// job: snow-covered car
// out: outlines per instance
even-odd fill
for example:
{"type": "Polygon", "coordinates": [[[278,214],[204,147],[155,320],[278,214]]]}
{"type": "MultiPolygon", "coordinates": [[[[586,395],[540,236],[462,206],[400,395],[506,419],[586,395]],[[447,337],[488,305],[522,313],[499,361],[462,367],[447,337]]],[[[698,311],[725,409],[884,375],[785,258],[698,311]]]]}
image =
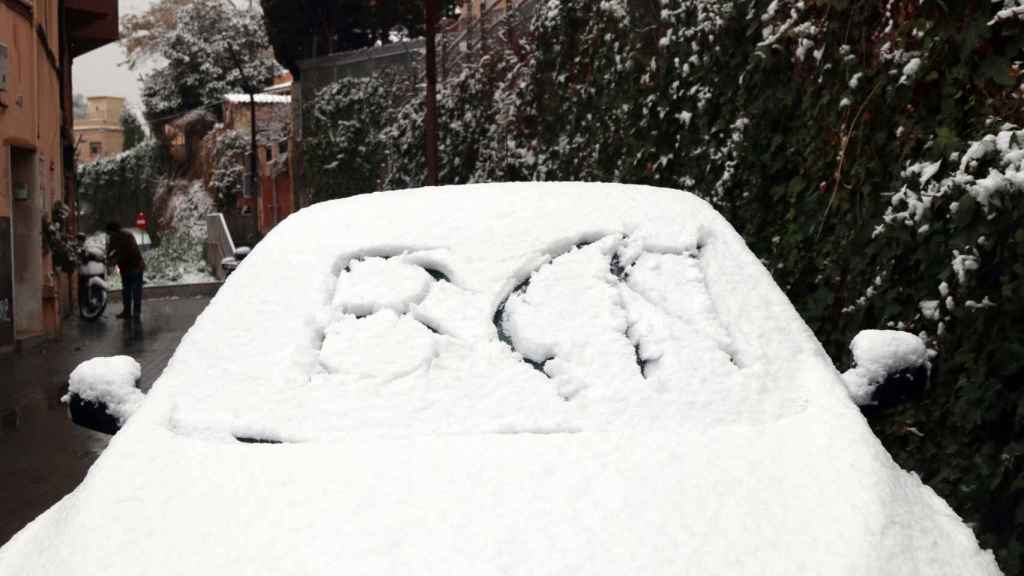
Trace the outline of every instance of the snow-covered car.
{"type": "Polygon", "coordinates": [[[826,353],[768,273],[729,224],[704,201],[680,191],[621,185],[531,183],[437,188],[373,194],[315,205],[284,220],[246,259],[186,335],[169,365],[77,489],[21,531],[0,550],[1,575],[276,574],[479,574],[999,575],[997,564],[948,505],[914,475],[900,469],[873,435],[826,353]]]}

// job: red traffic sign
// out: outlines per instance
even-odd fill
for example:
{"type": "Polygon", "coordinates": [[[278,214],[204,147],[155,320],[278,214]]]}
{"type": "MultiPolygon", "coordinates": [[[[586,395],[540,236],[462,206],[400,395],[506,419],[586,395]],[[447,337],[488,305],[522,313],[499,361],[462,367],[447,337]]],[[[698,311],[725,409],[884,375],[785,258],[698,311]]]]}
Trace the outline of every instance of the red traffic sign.
{"type": "Polygon", "coordinates": [[[136,216],[135,221],[135,227],[143,230],[147,228],[148,224],[147,218],[143,212],[139,212],[136,216]]]}

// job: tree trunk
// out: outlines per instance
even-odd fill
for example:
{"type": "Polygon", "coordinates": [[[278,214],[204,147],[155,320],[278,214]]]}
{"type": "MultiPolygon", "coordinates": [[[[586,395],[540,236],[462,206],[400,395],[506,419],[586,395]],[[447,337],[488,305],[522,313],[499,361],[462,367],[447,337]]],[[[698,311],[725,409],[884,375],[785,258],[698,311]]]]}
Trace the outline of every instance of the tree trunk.
{"type": "Polygon", "coordinates": [[[434,186],[438,185],[438,129],[437,106],[437,64],[436,39],[438,16],[438,0],[425,0],[426,61],[426,111],[425,120],[426,186],[434,186]]]}

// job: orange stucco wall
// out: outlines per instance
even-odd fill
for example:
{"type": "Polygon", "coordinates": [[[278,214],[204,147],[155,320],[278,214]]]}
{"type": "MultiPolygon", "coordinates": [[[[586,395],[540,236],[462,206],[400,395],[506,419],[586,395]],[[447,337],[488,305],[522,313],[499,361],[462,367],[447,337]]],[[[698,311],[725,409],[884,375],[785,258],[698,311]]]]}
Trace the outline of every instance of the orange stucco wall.
{"type": "MultiPolygon", "coordinates": [[[[16,235],[15,243],[22,241],[21,250],[15,250],[14,274],[22,289],[15,299],[32,299],[22,318],[29,322],[18,329],[27,333],[56,333],[59,329],[59,311],[54,278],[49,256],[41,256],[41,219],[63,195],[63,165],[61,159],[61,77],[51,61],[59,58],[58,0],[35,0],[33,11],[24,11],[0,2],[0,40],[8,49],[8,81],[6,90],[0,90],[0,217],[12,217],[16,235]],[[22,174],[26,169],[26,156],[32,162],[32,189],[28,200],[13,200],[12,149],[20,150],[22,174]],[[45,32],[45,44],[35,31],[37,25],[45,32]],[[40,249],[28,244],[37,242],[40,249]],[[32,254],[33,261],[23,256],[32,254]]],[[[16,303],[16,314],[23,306],[16,303]]]]}
{"type": "Polygon", "coordinates": [[[76,141],[76,155],[80,163],[87,163],[104,158],[115,156],[124,151],[124,131],[119,128],[76,128],[74,132],[76,141]],[[99,151],[94,154],[94,150],[99,151]]]}

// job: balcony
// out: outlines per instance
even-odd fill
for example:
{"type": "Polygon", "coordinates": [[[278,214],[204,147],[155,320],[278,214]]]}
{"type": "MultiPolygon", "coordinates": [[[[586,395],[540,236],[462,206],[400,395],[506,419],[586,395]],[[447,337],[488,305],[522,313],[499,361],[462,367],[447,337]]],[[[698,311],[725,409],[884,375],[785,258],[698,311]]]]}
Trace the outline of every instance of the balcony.
{"type": "Polygon", "coordinates": [[[65,5],[69,47],[73,58],[119,40],[119,23],[118,0],[66,0],[65,5]]]}

